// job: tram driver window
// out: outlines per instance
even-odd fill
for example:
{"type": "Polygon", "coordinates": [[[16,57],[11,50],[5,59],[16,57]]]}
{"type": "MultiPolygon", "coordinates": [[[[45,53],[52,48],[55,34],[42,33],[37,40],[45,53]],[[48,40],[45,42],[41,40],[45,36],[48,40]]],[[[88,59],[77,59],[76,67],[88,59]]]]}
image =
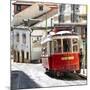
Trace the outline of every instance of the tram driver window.
{"type": "Polygon", "coordinates": [[[63,39],[63,52],[70,52],[71,50],[71,40],[69,39],[63,39]]]}

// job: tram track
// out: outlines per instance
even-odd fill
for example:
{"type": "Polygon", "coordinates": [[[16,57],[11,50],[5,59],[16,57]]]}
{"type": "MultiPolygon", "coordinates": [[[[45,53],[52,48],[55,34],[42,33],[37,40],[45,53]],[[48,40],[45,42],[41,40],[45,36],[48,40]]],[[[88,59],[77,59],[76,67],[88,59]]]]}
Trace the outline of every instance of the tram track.
{"type": "Polygon", "coordinates": [[[50,73],[45,73],[52,78],[64,80],[86,80],[87,78],[88,77],[81,74],[75,73],[65,73],[61,76],[58,76],[57,78],[57,76],[50,73]]]}
{"type": "Polygon", "coordinates": [[[87,78],[87,76],[80,74],[78,74],[80,77],[86,80],[87,78]]]}

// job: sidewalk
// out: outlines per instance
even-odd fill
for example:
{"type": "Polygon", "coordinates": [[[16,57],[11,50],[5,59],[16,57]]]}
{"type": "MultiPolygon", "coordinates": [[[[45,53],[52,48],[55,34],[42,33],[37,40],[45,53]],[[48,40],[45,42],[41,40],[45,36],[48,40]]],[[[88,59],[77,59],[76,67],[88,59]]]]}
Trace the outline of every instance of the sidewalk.
{"type": "Polygon", "coordinates": [[[80,75],[82,75],[86,77],[87,77],[87,69],[81,69],[80,75]]]}

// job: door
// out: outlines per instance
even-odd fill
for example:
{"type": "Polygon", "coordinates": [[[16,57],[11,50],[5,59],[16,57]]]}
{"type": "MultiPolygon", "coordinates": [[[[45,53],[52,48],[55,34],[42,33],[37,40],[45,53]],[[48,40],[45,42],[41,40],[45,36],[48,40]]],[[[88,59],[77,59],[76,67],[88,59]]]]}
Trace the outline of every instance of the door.
{"type": "Polygon", "coordinates": [[[24,63],[24,51],[23,50],[21,51],[22,55],[22,63],[24,63]]]}
{"type": "Polygon", "coordinates": [[[20,55],[18,50],[17,52],[17,61],[18,63],[20,59],[20,55]]]}
{"type": "Polygon", "coordinates": [[[14,49],[14,62],[16,62],[16,51],[14,49]]]}

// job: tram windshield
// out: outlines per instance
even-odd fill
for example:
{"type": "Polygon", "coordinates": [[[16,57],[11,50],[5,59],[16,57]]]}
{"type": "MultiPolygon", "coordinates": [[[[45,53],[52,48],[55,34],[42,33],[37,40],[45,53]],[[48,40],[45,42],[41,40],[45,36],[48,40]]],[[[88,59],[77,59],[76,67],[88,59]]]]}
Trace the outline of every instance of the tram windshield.
{"type": "Polygon", "coordinates": [[[71,52],[71,39],[63,39],[63,52],[71,52]]]}

